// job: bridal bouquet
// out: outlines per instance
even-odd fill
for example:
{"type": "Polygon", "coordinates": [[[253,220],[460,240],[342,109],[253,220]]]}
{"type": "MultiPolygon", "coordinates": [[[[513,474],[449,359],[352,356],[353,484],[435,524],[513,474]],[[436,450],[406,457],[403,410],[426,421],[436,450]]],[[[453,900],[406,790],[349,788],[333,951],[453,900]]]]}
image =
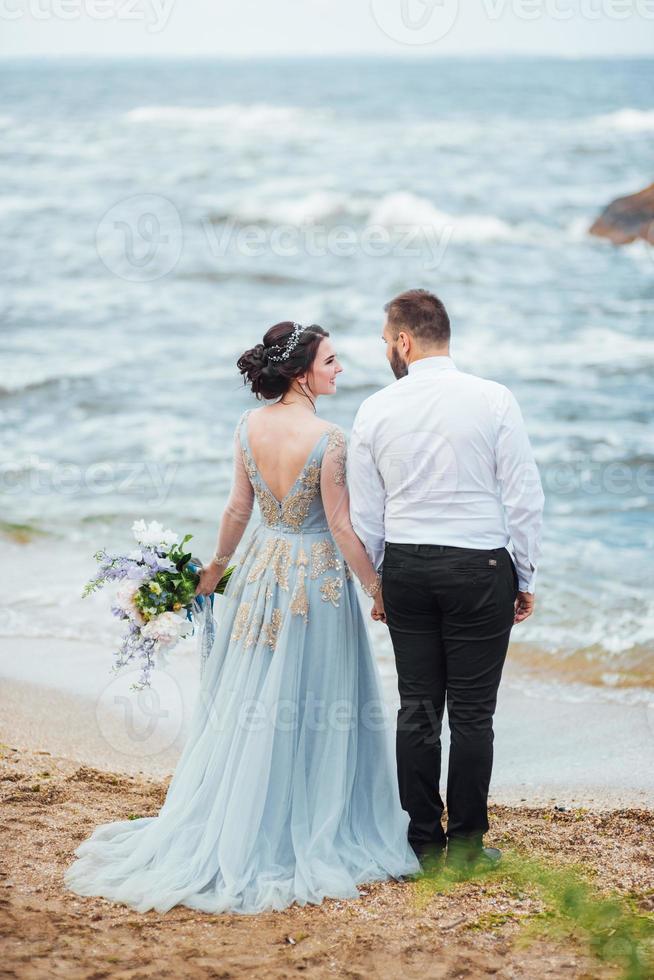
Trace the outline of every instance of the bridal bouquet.
{"type": "MultiPolygon", "coordinates": [[[[111,609],[113,615],[126,622],[127,629],[116,655],[114,669],[118,670],[137,657],[142,669],[138,683],[131,686],[136,690],[149,686],[151,672],[155,665],[155,657],[172,649],[181,638],[193,632],[193,620],[202,618],[201,641],[202,668],[213,636],[212,595],[210,604],[204,602],[204,597],[195,595],[201,563],[184,549],[192,535],[188,534],[180,542],[176,533],[154,521],[147,524],[142,520],[133,522],[132,531],[139,546],[125,555],[108,553],[104,548],[93,555],[100,564],[98,574],[87,583],[82,594],[88,596],[109,582],[120,582],[111,609]]],[[[215,593],[223,593],[233,570],[230,566],[216,587],[215,593]]]]}

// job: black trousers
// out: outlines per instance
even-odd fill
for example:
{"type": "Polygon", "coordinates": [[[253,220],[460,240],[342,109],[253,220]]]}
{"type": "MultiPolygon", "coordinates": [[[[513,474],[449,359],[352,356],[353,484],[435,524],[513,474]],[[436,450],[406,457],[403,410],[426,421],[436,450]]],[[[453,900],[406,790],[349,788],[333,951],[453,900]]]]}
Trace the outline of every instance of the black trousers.
{"type": "Polygon", "coordinates": [[[397,762],[401,803],[410,816],[409,841],[418,850],[429,844],[445,845],[447,839],[463,838],[478,845],[488,828],[487,803],[493,757],[493,716],[513,620],[519,582],[513,561],[507,549],[482,550],[444,546],[387,543],[383,566],[383,598],[396,661],[400,699],[397,727],[397,762]],[[444,808],[439,787],[441,763],[441,726],[446,699],[451,738],[446,798],[448,814],[447,832],[440,823],[444,808]]]}

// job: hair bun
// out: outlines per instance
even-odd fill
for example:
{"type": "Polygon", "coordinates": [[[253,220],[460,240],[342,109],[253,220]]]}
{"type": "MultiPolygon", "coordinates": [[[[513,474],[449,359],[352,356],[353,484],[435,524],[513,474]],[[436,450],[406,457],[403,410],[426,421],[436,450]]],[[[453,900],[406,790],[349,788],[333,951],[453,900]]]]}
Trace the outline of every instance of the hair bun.
{"type": "Polygon", "coordinates": [[[267,359],[264,345],[260,343],[252,348],[244,352],[237,362],[237,366],[242,375],[251,383],[256,381],[267,364],[267,359]]]}

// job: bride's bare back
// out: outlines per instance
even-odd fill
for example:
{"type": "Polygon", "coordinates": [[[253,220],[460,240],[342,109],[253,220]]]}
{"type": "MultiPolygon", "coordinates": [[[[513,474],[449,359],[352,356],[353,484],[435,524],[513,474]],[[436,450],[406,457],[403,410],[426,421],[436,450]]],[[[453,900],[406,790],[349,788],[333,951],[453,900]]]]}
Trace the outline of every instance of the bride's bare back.
{"type": "Polygon", "coordinates": [[[330,426],[326,421],[303,409],[290,410],[286,407],[266,406],[251,412],[246,420],[248,440],[254,460],[261,477],[278,501],[282,501],[294,485],[317,441],[330,426]]]}

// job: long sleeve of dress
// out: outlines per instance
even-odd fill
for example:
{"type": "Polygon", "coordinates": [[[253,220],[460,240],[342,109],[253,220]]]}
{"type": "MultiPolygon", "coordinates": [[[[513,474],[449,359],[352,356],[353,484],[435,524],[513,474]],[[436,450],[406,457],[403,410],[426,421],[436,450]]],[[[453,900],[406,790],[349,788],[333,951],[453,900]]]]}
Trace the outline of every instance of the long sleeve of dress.
{"type": "Polygon", "coordinates": [[[232,485],[230,495],[222,515],[218,533],[214,564],[224,570],[242,538],[251,516],[254,499],[254,492],[245,468],[240,442],[240,421],[234,436],[234,461],[232,485]]]}
{"type": "Polygon", "coordinates": [[[321,469],[321,492],[323,504],[330,530],[341,553],[352,571],[360,581],[366,592],[374,588],[378,580],[377,574],[363,544],[354,531],[350,518],[350,501],[346,478],[347,445],[345,436],[340,428],[334,427],[330,434],[321,469]]]}

